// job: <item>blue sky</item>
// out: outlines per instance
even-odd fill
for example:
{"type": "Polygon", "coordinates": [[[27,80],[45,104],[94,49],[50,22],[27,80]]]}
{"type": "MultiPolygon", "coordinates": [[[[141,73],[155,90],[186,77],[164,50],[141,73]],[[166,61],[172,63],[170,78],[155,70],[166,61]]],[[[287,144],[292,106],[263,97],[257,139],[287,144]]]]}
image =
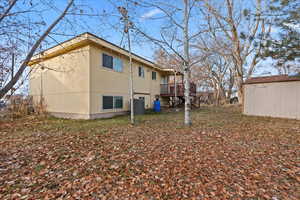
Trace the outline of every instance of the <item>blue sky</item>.
{"type": "MultiPolygon", "coordinates": [[[[75,0],[75,4],[81,9],[75,12],[85,14],[82,16],[68,16],[67,18],[68,24],[65,20],[56,27],[54,33],[65,34],[65,36],[55,35],[51,35],[51,38],[47,38],[50,43],[44,43],[42,48],[47,48],[81,33],[86,32],[90,32],[103,38],[119,46],[124,47],[126,40],[127,39],[122,37],[122,25],[120,22],[116,7],[122,5],[122,0],[75,0]],[[102,15],[106,12],[106,16],[102,15]]],[[[159,20],[154,20],[149,18],[162,16],[161,12],[156,8],[143,8],[138,10],[132,9],[129,15],[134,16],[135,22],[141,24],[144,29],[153,36],[159,36],[159,26],[164,24],[159,20]]],[[[67,0],[41,0],[40,2],[45,5],[40,5],[40,8],[49,8],[42,12],[42,16],[47,24],[49,24],[55,19],[66,4],[67,0]],[[53,3],[49,5],[45,4],[50,1],[53,3]]],[[[152,43],[140,41],[138,43],[134,38],[134,34],[132,34],[133,41],[132,44],[132,48],[133,52],[152,61],[153,54],[156,48],[152,43]]],[[[194,15],[198,16],[192,20],[191,27],[191,31],[197,32],[197,27],[201,22],[200,15],[194,15]]],[[[258,70],[258,73],[263,73],[267,70],[258,70]]],[[[249,3],[245,3],[244,7],[251,6],[249,3]]],[[[264,63],[270,65],[270,60],[264,63]]],[[[174,5],[177,3],[181,1],[174,1],[174,5]]],[[[156,0],[148,0],[152,2],[156,0]]]]}
{"type": "MultiPolygon", "coordinates": [[[[74,22],[71,29],[69,24],[66,26],[65,22],[60,23],[55,29],[55,33],[63,33],[69,36],[50,35],[56,40],[49,38],[50,44],[44,44],[44,47],[49,47],[81,33],[86,32],[90,32],[111,42],[122,47],[125,45],[126,39],[121,36],[123,36],[122,29],[123,26],[120,21],[118,12],[116,8],[117,6],[124,5],[124,1],[120,0],[75,0],[75,4],[80,6],[83,11],[82,14],[98,14],[95,16],[68,16],[67,20],[74,22]],[[103,16],[103,12],[107,14],[107,16],[103,16]]],[[[156,20],[152,18],[163,16],[162,13],[159,9],[151,7],[153,8],[132,9],[130,14],[136,23],[152,36],[159,38],[160,30],[160,25],[165,25],[163,21],[158,19],[156,20]]],[[[141,56],[151,60],[154,52],[157,47],[152,43],[143,41],[134,37],[135,33],[132,33],[132,51],[141,56]]],[[[43,12],[43,16],[47,24],[50,24],[64,7],[67,0],[55,0],[51,6],[52,8],[43,12]],[[53,7],[55,8],[53,13],[53,7]]],[[[198,16],[195,20],[191,20],[191,32],[197,31],[196,26],[200,21],[198,16]]],[[[50,0],[41,0],[45,2],[50,0]]],[[[173,1],[175,2],[180,3],[180,1],[173,1]]],[[[47,4],[46,7],[50,7],[47,4]]],[[[78,14],[81,11],[77,11],[78,14]]]]}
{"type": "MultiPolygon", "coordinates": [[[[56,28],[54,32],[66,34],[68,36],[51,35],[55,40],[48,38],[51,44],[44,44],[46,48],[58,43],[56,42],[61,42],[81,33],[86,32],[90,32],[117,45],[124,47],[126,40],[123,36],[122,29],[123,25],[120,22],[119,18],[118,13],[115,7],[121,5],[119,1],[99,0],[75,0],[75,3],[82,6],[83,14],[97,14],[94,16],[68,16],[67,19],[74,22],[72,28],[69,29],[70,25],[65,26],[65,22],[59,24],[56,28]],[[118,2],[114,5],[110,2],[118,2]],[[103,16],[104,10],[107,16],[103,16]]],[[[134,34],[131,34],[133,39],[132,46],[132,51],[148,59],[152,59],[152,56],[155,49],[154,45],[142,43],[136,43],[134,39],[134,34]]],[[[146,24],[150,27],[157,27],[157,23],[151,20],[148,20],[149,17],[156,16],[160,14],[156,9],[146,9],[139,13],[135,13],[135,18],[141,22],[146,24]]],[[[59,13],[51,11],[52,12],[46,11],[42,13],[47,24],[51,23],[59,13]]],[[[66,1],[64,0],[57,0],[53,5],[61,10],[64,6],[66,1]]],[[[159,30],[157,29],[151,29],[152,33],[159,30]]],[[[77,11],[78,14],[81,11],[77,11]]]]}
{"type": "MultiPolygon", "coordinates": [[[[122,37],[122,24],[116,7],[121,5],[124,6],[124,0],[75,0],[75,6],[80,9],[75,10],[77,14],[83,14],[82,16],[76,15],[69,15],[61,22],[58,25],[50,36],[42,45],[42,49],[48,48],[84,32],[90,32],[119,46],[124,47],[127,39],[122,37]]],[[[145,31],[155,37],[159,37],[161,25],[167,25],[163,21],[158,19],[156,20],[152,18],[163,16],[162,13],[156,8],[147,8],[131,9],[129,15],[133,18],[135,23],[139,24],[145,31]]],[[[26,20],[35,21],[38,19],[43,19],[45,23],[44,29],[45,28],[52,23],[65,7],[67,0],[33,0],[31,1],[37,3],[35,9],[40,12],[33,14],[28,13],[26,20]]],[[[154,52],[158,47],[153,45],[153,43],[137,40],[132,33],[133,42],[132,43],[132,51],[137,54],[152,61],[154,52]]],[[[270,68],[272,60],[268,59],[267,61],[261,63],[260,66],[265,66],[262,68],[258,66],[255,75],[263,74],[264,75],[269,75],[268,72],[277,73],[270,68]]],[[[196,33],[201,22],[201,15],[197,13],[194,13],[190,26],[190,31],[196,33]]],[[[18,6],[20,7],[28,5],[29,0],[20,0],[18,6]]],[[[252,6],[251,5],[248,0],[240,0],[243,2],[242,6],[247,8],[252,6]]],[[[174,5],[181,3],[181,0],[166,0],[166,2],[174,2],[174,5]]],[[[149,2],[156,1],[158,0],[149,0],[149,2]]],[[[174,30],[170,29],[171,33],[174,30]]],[[[35,34],[34,31],[30,34],[35,34]]],[[[41,29],[38,34],[42,32],[41,29]]]]}

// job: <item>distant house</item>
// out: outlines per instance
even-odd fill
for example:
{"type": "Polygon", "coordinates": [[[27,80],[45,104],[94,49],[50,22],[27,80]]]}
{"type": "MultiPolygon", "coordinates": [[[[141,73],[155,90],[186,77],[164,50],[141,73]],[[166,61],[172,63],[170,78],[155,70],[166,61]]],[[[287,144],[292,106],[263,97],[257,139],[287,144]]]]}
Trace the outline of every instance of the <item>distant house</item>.
{"type": "Polygon", "coordinates": [[[280,75],[276,76],[261,77],[251,78],[245,81],[244,88],[244,114],[248,115],[276,117],[296,119],[300,119],[300,77],[297,76],[280,75]]]}
{"type": "MultiPolygon", "coordinates": [[[[47,111],[51,114],[58,117],[68,118],[89,119],[111,117],[129,112],[129,54],[126,50],[96,36],[90,33],[84,33],[47,50],[37,55],[31,60],[30,65],[33,69],[30,75],[30,94],[35,102],[43,98],[47,107],[47,111]]],[[[163,102],[168,102],[174,95],[174,84],[170,83],[170,78],[175,72],[170,69],[163,69],[152,62],[133,53],[133,68],[134,98],[144,99],[145,108],[152,108],[154,99],[159,96],[163,102]]],[[[183,95],[181,82],[176,89],[181,92],[176,95],[183,95]]]]}

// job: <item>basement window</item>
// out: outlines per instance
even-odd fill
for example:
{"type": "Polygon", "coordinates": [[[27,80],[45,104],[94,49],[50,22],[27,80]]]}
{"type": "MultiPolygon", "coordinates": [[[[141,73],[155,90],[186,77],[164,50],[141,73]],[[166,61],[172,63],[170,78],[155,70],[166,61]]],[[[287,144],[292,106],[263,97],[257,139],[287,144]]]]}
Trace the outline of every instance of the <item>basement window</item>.
{"type": "Polygon", "coordinates": [[[102,100],[103,108],[104,109],[113,109],[113,96],[103,96],[103,102],[102,100]]]}
{"type": "Polygon", "coordinates": [[[123,107],[123,97],[121,96],[104,96],[102,97],[102,101],[103,107],[102,105],[103,110],[108,109],[122,109],[123,107]]]}
{"type": "Polygon", "coordinates": [[[122,109],[123,107],[123,97],[121,96],[115,96],[114,99],[114,108],[118,109],[122,109]]]}

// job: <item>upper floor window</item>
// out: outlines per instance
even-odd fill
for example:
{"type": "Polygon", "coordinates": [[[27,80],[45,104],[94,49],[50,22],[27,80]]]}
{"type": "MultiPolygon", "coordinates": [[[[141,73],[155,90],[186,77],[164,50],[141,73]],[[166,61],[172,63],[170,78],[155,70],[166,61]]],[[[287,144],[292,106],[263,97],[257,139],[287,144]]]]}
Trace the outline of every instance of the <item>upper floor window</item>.
{"type": "Polygon", "coordinates": [[[103,67],[109,68],[114,70],[118,72],[122,72],[123,70],[123,63],[121,59],[108,55],[104,53],[102,55],[102,63],[103,67]]]}
{"type": "Polygon", "coordinates": [[[121,59],[117,58],[114,57],[113,60],[113,69],[118,72],[122,72],[123,70],[123,63],[121,59]]]}
{"type": "Polygon", "coordinates": [[[113,57],[103,53],[102,56],[102,66],[108,68],[113,69],[113,57]]]}
{"type": "Polygon", "coordinates": [[[138,68],[138,76],[141,77],[145,77],[145,75],[144,68],[140,66],[138,68]]]}
{"type": "Polygon", "coordinates": [[[156,72],[154,71],[152,71],[152,80],[156,80],[156,72]]]}

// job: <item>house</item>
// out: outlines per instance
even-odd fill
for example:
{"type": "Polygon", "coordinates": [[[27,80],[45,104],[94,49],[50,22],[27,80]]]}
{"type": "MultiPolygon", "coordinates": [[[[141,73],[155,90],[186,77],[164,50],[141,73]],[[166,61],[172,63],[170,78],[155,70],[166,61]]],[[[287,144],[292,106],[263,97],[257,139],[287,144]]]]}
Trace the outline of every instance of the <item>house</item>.
{"type": "MultiPolygon", "coordinates": [[[[59,44],[34,56],[29,64],[32,68],[32,72],[30,75],[30,94],[35,102],[43,100],[49,113],[57,117],[67,118],[84,119],[105,118],[127,113],[130,109],[129,82],[130,73],[129,62],[129,54],[126,50],[96,36],[90,33],[84,33],[69,40],[59,44]]],[[[133,53],[133,74],[134,98],[144,99],[146,109],[152,108],[154,99],[158,97],[166,104],[173,95],[171,90],[172,86],[169,84],[170,76],[174,76],[174,71],[170,69],[163,69],[152,62],[133,53]],[[160,95],[162,90],[165,95],[160,95]]],[[[183,83],[178,83],[177,89],[183,88],[183,83]]],[[[183,93],[178,94],[183,96],[183,93]]]]}
{"type": "Polygon", "coordinates": [[[244,106],[243,111],[245,115],[266,116],[275,117],[296,119],[300,119],[300,76],[277,75],[279,76],[258,77],[252,78],[245,81],[244,88],[244,106]]]}

